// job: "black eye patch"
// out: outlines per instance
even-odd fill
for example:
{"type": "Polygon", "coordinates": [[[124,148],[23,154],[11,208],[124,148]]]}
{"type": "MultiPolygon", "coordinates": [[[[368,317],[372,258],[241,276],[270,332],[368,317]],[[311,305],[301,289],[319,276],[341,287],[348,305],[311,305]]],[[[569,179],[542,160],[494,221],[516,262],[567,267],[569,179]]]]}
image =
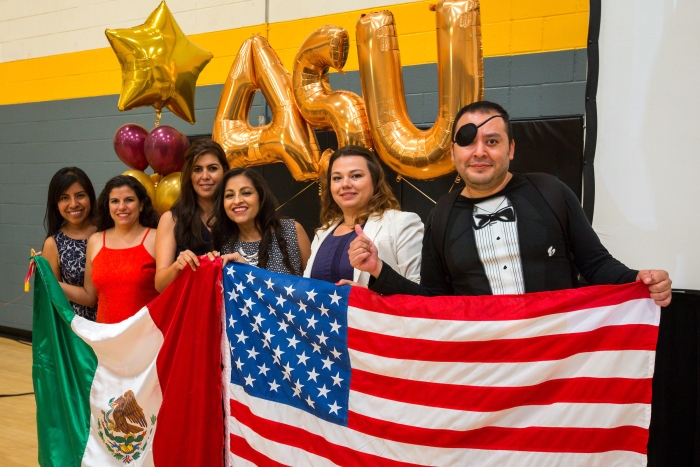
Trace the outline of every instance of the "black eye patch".
{"type": "Polygon", "coordinates": [[[469,146],[473,142],[477,135],[479,128],[491,120],[498,117],[503,117],[500,115],[494,115],[489,118],[477,126],[473,123],[469,123],[464,125],[457,131],[453,142],[457,144],[458,146],[463,147],[469,146]]]}

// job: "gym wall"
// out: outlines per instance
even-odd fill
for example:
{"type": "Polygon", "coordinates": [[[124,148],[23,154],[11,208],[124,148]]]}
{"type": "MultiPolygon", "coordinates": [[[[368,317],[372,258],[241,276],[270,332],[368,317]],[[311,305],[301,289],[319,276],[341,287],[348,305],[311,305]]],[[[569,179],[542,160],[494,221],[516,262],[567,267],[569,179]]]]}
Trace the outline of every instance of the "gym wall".
{"type": "MultiPolygon", "coordinates": [[[[5,0],[0,3],[0,253],[0,332],[26,333],[31,330],[31,294],[23,294],[22,284],[30,248],[40,249],[45,236],[42,225],[49,179],[61,167],[75,165],[85,169],[99,192],[109,178],[128,169],[115,157],[111,139],[118,127],[131,121],[152,129],[155,114],[151,107],[120,113],[116,108],[122,80],[119,65],[103,34],[106,28],[132,27],[142,23],[160,2],[137,0],[106,1],[92,0],[5,0]]],[[[393,11],[397,25],[408,109],[414,124],[428,126],[436,119],[438,102],[434,18],[427,1],[395,3],[368,0],[345,2],[318,0],[263,0],[243,1],[221,0],[168,0],[168,5],[181,28],[194,42],[215,55],[199,78],[196,97],[196,125],[189,125],[165,110],[161,124],[173,126],[188,136],[210,134],[223,82],[242,42],[254,32],[266,36],[288,69],[303,39],[315,29],[328,23],[344,26],[354,38],[356,22],[360,14],[381,9],[393,11]]],[[[588,29],[588,0],[482,0],[481,5],[486,97],[505,106],[515,119],[547,120],[551,117],[574,117],[582,129],[586,72],[586,41],[588,29]]],[[[352,43],[345,74],[331,73],[331,87],[361,93],[356,53],[352,43]]],[[[422,195],[403,181],[395,183],[405,209],[423,211],[430,206],[422,195]]],[[[273,185],[281,204],[306,185],[288,180],[287,184],[273,185]]],[[[266,112],[265,102],[258,92],[249,120],[255,125],[266,112]]],[[[285,177],[286,167],[278,163],[262,169],[272,177],[285,177]]],[[[305,200],[301,195],[286,205],[282,214],[291,215],[305,200]]],[[[440,193],[443,185],[428,185],[440,193]]],[[[304,194],[316,196],[313,186],[304,194]]]]}

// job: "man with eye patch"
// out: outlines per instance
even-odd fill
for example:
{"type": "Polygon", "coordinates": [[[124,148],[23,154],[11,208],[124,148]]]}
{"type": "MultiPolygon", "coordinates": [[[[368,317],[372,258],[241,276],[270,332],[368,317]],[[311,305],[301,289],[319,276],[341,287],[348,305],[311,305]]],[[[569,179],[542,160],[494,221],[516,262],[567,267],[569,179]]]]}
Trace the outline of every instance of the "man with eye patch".
{"type": "Polygon", "coordinates": [[[463,108],[456,115],[452,130],[451,157],[457,171],[466,184],[463,190],[456,190],[442,197],[427,222],[423,241],[420,285],[406,280],[378,258],[376,248],[366,236],[360,235],[352,242],[349,252],[352,267],[371,273],[369,289],[383,294],[438,295],[468,295],[513,294],[566,289],[577,287],[579,273],[590,285],[626,283],[641,280],[648,285],[652,297],[659,306],[667,306],[671,300],[671,281],[666,270],[632,270],[611,256],[590,225],[575,194],[555,177],[544,174],[515,174],[508,171],[516,147],[507,110],[495,103],[480,100],[463,108]]]}

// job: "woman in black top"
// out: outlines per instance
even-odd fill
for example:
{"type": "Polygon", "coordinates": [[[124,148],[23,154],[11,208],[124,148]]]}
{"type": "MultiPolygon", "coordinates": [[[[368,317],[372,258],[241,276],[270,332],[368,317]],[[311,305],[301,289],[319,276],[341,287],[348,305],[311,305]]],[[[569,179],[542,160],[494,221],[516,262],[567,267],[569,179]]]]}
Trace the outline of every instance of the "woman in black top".
{"type": "Polygon", "coordinates": [[[156,241],[156,267],[155,286],[158,291],[164,290],[177,276],[184,267],[189,265],[194,271],[199,264],[197,256],[203,255],[212,250],[211,235],[206,223],[213,210],[213,195],[228,166],[225,153],[218,143],[210,139],[198,139],[193,143],[185,154],[185,161],[181,177],[181,189],[180,196],[171,209],[162,216],[159,223],[156,241]]]}

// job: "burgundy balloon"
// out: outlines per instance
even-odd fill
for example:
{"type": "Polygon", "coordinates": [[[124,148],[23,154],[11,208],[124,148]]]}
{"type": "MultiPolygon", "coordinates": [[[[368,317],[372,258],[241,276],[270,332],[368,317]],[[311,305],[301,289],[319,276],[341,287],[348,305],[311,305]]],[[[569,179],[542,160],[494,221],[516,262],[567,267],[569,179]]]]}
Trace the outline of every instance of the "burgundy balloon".
{"type": "Polygon", "coordinates": [[[187,150],[190,146],[189,140],[188,139],[185,135],[181,133],[182,141],[184,148],[182,152],[182,156],[179,160],[179,162],[177,166],[174,170],[174,172],[181,171],[184,165],[184,155],[187,150]]]}
{"type": "Polygon", "coordinates": [[[187,138],[181,133],[172,127],[168,126],[159,126],[150,132],[147,137],[145,143],[145,157],[155,173],[165,176],[180,169],[184,164],[184,154],[189,146],[187,138]]]}
{"type": "Polygon", "coordinates": [[[145,154],[144,147],[145,141],[148,135],[148,131],[143,127],[137,124],[130,123],[122,126],[115,132],[113,143],[116,154],[123,163],[132,169],[138,170],[142,171],[148,167],[148,162],[145,154]]]}

